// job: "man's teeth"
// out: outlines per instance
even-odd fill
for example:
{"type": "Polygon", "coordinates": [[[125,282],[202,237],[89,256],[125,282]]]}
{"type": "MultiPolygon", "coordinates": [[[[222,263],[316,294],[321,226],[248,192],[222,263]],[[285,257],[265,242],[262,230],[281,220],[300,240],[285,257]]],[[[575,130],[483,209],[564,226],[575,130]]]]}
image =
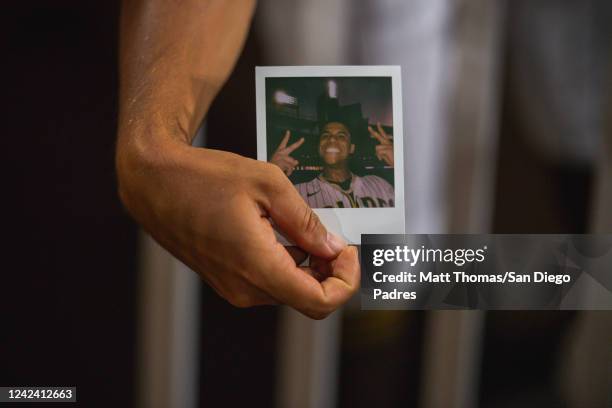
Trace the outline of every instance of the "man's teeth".
{"type": "Polygon", "coordinates": [[[340,151],[339,149],[334,147],[329,147],[331,148],[327,148],[325,152],[328,153],[339,153],[340,151]]]}

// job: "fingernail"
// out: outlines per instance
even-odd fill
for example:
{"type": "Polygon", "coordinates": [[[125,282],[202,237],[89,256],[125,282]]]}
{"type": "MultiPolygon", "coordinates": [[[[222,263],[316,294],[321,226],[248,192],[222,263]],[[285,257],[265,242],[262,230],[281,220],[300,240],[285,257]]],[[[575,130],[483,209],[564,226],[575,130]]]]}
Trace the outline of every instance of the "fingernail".
{"type": "Polygon", "coordinates": [[[345,248],[347,244],[344,239],[337,235],[333,233],[328,231],[327,234],[327,243],[330,248],[335,253],[339,253],[345,248]]]}

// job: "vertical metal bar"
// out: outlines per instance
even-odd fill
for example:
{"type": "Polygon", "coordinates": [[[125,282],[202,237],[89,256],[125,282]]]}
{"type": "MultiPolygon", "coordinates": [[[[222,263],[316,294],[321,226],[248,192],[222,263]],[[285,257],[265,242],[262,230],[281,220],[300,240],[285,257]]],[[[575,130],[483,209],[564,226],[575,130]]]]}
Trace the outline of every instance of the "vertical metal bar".
{"type": "MultiPolygon", "coordinates": [[[[455,3],[453,35],[457,42],[452,66],[457,74],[451,95],[450,128],[453,134],[450,140],[449,170],[450,232],[459,233],[489,233],[493,202],[493,191],[497,142],[497,124],[499,101],[500,65],[505,2],[500,0],[462,0],[455,3]]],[[[425,358],[423,370],[424,377],[421,406],[425,408],[472,408],[478,406],[478,394],[485,313],[481,311],[437,311],[429,313],[426,329],[425,358]]]]}
{"type": "Polygon", "coordinates": [[[172,309],[173,313],[172,326],[171,330],[173,334],[170,351],[171,361],[170,399],[172,407],[196,408],[198,406],[199,390],[200,338],[200,305],[201,281],[199,276],[177,260],[173,259],[174,280],[172,309]]]}
{"type": "Polygon", "coordinates": [[[315,408],[331,408],[336,407],[338,379],[338,352],[340,341],[340,333],[341,311],[336,312],[324,320],[320,321],[314,321],[285,306],[281,311],[279,325],[279,350],[280,356],[277,371],[277,381],[278,389],[276,407],[315,408]]]}
{"type": "Polygon", "coordinates": [[[435,311],[429,313],[425,332],[423,386],[420,406],[430,408],[474,408],[478,406],[477,387],[484,320],[484,313],[476,311],[435,311]]]}
{"type": "Polygon", "coordinates": [[[150,408],[176,407],[195,408],[197,404],[198,392],[199,350],[199,311],[200,281],[199,277],[162,248],[144,232],[141,236],[142,256],[139,317],[140,324],[139,337],[139,385],[138,396],[139,406],[150,408]]]}
{"type": "Polygon", "coordinates": [[[139,288],[139,304],[138,319],[139,323],[138,338],[138,406],[142,408],[161,408],[167,406],[170,401],[170,392],[169,387],[171,358],[170,354],[171,332],[172,274],[172,259],[149,237],[142,232],[140,241],[141,251],[140,255],[139,288]]]}

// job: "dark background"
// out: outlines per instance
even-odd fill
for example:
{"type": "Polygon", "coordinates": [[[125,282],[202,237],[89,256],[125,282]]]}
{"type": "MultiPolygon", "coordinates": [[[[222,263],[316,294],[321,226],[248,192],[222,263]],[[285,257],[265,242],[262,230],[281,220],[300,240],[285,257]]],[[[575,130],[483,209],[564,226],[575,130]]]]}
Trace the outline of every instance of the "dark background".
{"type": "Polygon", "coordinates": [[[4,2],[0,20],[0,37],[2,45],[2,109],[4,184],[4,264],[0,286],[0,385],[73,385],[78,387],[78,399],[88,407],[130,406],[134,396],[136,267],[137,229],[124,212],[117,198],[113,157],[117,109],[117,24],[118,2],[86,2],[61,0],[42,2],[4,2]]]}

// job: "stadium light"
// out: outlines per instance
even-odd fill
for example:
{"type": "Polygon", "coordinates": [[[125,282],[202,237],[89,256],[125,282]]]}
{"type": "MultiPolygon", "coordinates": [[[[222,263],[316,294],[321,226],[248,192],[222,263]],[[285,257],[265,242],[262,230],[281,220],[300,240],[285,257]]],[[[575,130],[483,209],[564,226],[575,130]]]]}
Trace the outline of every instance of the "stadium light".
{"type": "Polygon", "coordinates": [[[328,94],[329,98],[337,98],[337,85],[335,81],[331,80],[327,83],[328,90],[328,94]]]}
{"type": "Polygon", "coordinates": [[[274,95],[274,99],[276,103],[280,104],[291,105],[297,105],[297,100],[295,97],[288,95],[285,91],[281,90],[277,90],[274,95]]]}

